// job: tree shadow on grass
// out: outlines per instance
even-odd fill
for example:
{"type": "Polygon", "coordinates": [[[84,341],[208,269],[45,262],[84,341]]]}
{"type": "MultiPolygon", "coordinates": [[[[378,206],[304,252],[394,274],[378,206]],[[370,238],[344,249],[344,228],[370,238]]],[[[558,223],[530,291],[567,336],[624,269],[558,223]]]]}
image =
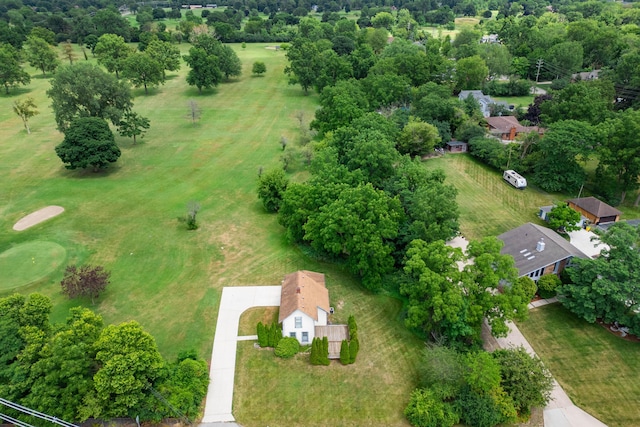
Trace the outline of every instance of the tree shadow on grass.
{"type": "Polygon", "coordinates": [[[75,169],[73,170],[64,168],[64,165],[61,165],[59,170],[58,175],[65,178],[74,179],[97,179],[106,178],[112,175],[119,173],[122,167],[116,163],[112,163],[106,168],[95,171],[91,168],[79,169],[75,169]]]}
{"type": "Polygon", "coordinates": [[[0,98],[12,98],[22,96],[30,93],[34,90],[28,87],[15,87],[11,88],[9,94],[7,94],[3,86],[1,89],[0,87],[0,98]]]}
{"type": "Polygon", "coordinates": [[[218,94],[218,90],[215,88],[208,89],[204,89],[200,92],[197,88],[193,87],[191,87],[184,92],[184,95],[191,97],[201,97],[210,96],[218,94]]]}

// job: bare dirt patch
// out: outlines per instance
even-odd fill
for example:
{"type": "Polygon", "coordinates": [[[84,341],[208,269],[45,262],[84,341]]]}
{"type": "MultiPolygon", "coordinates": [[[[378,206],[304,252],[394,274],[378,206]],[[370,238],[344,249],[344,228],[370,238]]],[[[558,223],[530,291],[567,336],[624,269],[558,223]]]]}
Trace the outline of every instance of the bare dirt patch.
{"type": "Polygon", "coordinates": [[[48,206],[32,213],[20,219],[12,228],[17,231],[22,231],[31,227],[41,222],[45,221],[58,215],[64,212],[64,208],[59,206],[51,205],[53,206],[48,206]]]}

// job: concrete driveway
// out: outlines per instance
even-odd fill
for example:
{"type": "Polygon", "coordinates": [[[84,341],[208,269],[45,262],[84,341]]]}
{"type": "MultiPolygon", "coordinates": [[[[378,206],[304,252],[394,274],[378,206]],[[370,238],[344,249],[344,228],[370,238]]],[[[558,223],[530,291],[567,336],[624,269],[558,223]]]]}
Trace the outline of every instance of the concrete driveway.
{"type": "Polygon", "coordinates": [[[233,422],[232,408],[239,321],[241,314],[249,308],[263,306],[280,306],[281,286],[249,286],[247,287],[227,287],[223,288],[213,345],[210,373],[210,380],[202,423],[233,422]]]}
{"type": "Polygon", "coordinates": [[[572,231],[568,233],[570,238],[570,243],[591,258],[598,256],[603,249],[609,249],[608,245],[601,243],[597,235],[590,231],[583,229],[576,231],[572,231]]]}

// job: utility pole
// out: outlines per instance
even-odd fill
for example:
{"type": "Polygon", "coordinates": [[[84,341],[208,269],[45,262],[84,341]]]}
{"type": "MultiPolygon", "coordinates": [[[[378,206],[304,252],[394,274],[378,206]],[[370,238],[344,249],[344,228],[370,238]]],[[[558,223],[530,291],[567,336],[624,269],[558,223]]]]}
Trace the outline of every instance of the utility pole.
{"type": "Polygon", "coordinates": [[[537,83],[538,83],[540,71],[540,69],[544,62],[542,58],[540,58],[539,60],[538,58],[536,65],[537,65],[536,82],[537,83]]]}

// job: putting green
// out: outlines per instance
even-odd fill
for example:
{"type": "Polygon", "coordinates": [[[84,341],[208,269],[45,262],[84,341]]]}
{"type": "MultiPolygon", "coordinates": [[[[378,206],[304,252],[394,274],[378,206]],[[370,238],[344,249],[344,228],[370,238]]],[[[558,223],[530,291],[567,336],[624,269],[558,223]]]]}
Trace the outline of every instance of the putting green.
{"type": "Polygon", "coordinates": [[[0,253],[0,272],[2,272],[2,277],[0,281],[0,291],[11,290],[37,281],[45,277],[58,269],[66,261],[66,249],[57,243],[46,241],[33,241],[20,244],[0,253]]]}

